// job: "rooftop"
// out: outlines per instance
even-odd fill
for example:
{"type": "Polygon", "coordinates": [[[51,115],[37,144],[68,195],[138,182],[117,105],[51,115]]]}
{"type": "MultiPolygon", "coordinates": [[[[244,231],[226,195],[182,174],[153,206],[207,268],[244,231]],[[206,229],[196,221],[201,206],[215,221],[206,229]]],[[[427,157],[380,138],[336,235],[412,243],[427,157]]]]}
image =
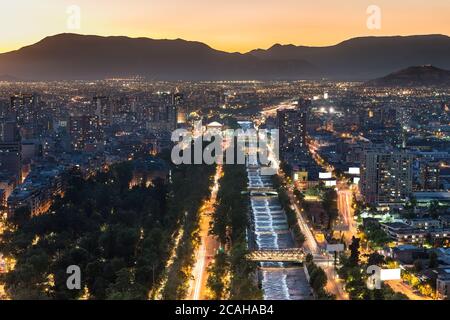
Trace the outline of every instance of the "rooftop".
{"type": "Polygon", "coordinates": [[[450,192],[416,192],[415,191],[414,196],[418,201],[423,200],[421,201],[428,200],[443,200],[450,201],[450,192]]]}

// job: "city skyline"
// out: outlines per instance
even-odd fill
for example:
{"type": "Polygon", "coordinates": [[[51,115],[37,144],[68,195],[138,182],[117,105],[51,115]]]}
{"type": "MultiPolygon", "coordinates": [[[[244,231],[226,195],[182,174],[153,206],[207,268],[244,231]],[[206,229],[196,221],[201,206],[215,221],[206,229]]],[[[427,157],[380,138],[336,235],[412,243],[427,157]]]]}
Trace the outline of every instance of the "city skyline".
{"type": "Polygon", "coordinates": [[[425,34],[450,34],[450,27],[447,22],[447,14],[450,9],[450,3],[443,0],[436,0],[426,4],[420,1],[398,1],[394,3],[384,0],[373,3],[366,1],[348,1],[344,4],[326,0],[315,3],[288,0],[259,3],[257,7],[254,1],[229,1],[225,3],[212,3],[202,0],[195,0],[188,3],[179,0],[161,1],[148,1],[136,0],[129,4],[112,3],[104,4],[107,10],[100,10],[98,2],[94,4],[84,0],[72,1],[61,1],[45,0],[38,3],[23,0],[4,4],[0,14],[2,30],[2,41],[0,45],[0,52],[8,52],[36,42],[47,36],[62,33],[92,34],[106,36],[124,35],[131,37],[147,37],[157,39],[173,39],[180,38],[204,42],[215,49],[231,52],[245,52],[259,48],[268,48],[277,43],[311,46],[330,46],[354,37],[367,36],[383,36],[425,34]],[[372,5],[376,5],[381,11],[380,28],[369,29],[366,22],[370,15],[367,10],[372,5]],[[70,28],[68,22],[72,11],[68,10],[73,4],[80,8],[80,21],[79,28],[70,28]],[[19,13],[22,18],[19,26],[14,20],[19,13]],[[15,28],[6,28],[10,24],[15,24],[15,28]]]}
{"type": "Polygon", "coordinates": [[[1,51],[0,58],[0,304],[5,300],[124,300],[171,301],[167,303],[145,303],[166,319],[251,317],[262,316],[286,319],[309,308],[324,315],[317,303],[333,300],[450,300],[450,43],[450,0],[377,0],[315,0],[227,0],[138,0],[122,1],[100,0],[18,0],[0,5],[1,51]],[[280,307],[278,300],[292,301],[280,307]],[[317,300],[314,304],[294,302],[317,300]]]}

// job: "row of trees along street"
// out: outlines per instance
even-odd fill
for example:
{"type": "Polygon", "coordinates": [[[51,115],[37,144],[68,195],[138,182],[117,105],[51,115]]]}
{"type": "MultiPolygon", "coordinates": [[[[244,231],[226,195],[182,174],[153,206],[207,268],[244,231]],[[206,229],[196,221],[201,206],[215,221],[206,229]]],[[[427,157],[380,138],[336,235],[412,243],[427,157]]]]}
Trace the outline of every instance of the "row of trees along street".
{"type": "Polygon", "coordinates": [[[262,292],[258,287],[255,281],[255,275],[257,271],[257,264],[246,259],[247,250],[246,237],[246,231],[249,226],[249,198],[248,193],[246,193],[248,181],[245,165],[224,165],[224,174],[220,181],[220,188],[218,193],[217,206],[214,213],[211,231],[220,241],[223,249],[219,251],[209,269],[208,287],[211,292],[211,299],[255,300],[262,299],[262,292]]]}

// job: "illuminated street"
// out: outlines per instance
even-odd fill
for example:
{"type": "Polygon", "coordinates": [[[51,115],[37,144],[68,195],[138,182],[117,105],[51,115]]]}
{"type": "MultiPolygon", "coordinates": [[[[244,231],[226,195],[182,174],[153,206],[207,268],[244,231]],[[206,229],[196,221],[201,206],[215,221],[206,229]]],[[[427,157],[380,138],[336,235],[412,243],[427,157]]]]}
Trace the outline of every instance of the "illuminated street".
{"type": "Polygon", "coordinates": [[[346,242],[350,244],[352,237],[357,235],[357,228],[355,220],[354,220],[352,204],[353,199],[353,195],[352,191],[347,188],[346,184],[342,183],[338,183],[338,192],[337,190],[338,198],[338,208],[339,212],[344,224],[348,229],[348,230],[344,232],[346,242]]]}
{"type": "Polygon", "coordinates": [[[353,202],[353,193],[349,188],[345,179],[339,179],[334,173],[334,168],[330,165],[325,162],[320,156],[314,144],[314,141],[310,141],[309,146],[309,150],[317,164],[321,167],[327,172],[331,172],[333,177],[337,178],[337,189],[338,199],[337,201],[339,214],[339,218],[346,230],[344,233],[346,242],[349,243],[353,236],[357,235],[357,228],[356,223],[354,220],[352,204],[353,202]]]}
{"type": "Polygon", "coordinates": [[[405,295],[411,300],[434,300],[430,298],[416,293],[414,291],[410,286],[405,283],[401,281],[386,281],[385,284],[386,284],[392,288],[395,292],[397,292],[401,293],[405,295]]]}
{"type": "Polygon", "coordinates": [[[327,276],[328,281],[327,282],[326,288],[328,292],[332,293],[337,296],[336,297],[337,300],[349,300],[349,295],[345,292],[343,288],[342,282],[343,281],[338,278],[335,268],[331,265],[330,261],[327,266],[323,264],[321,265],[325,272],[327,276]]]}
{"type": "Polygon", "coordinates": [[[277,113],[279,110],[290,109],[294,108],[294,101],[292,100],[287,100],[289,101],[285,101],[275,106],[271,106],[266,108],[262,111],[261,112],[262,117],[263,115],[263,119],[262,119],[264,122],[264,118],[271,117],[275,117],[277,113]]]}
{"type": "Polygon", "coordinates": [[[211,192],[210,199],[206,202],[204,204],[200,210],[199,232],[200,244],[195,254],[196,260],[192,273],[193,280],[189,284],[189,289],[187,297],[187,300],[205,300],[207,297],[207,287],[206,287],[208,276],[208,266],[212,261],[220,245],[216,238],[209,234],[211,220],[211,216],[214,211],[219,187],[219,181],[223,174],[223,169],[221,165],[217,165],[216,169],[216,173],[214,177],[214,183],[211,192]]]}
{"type": "MultiPolygon", "coordinates": [[[[323,254],[320,253],[320,249],[314,236],[312,231],[304,219],[302,211],[299,207],[294,196],[292,187],[288,189],[288,194],[290,198],[292,203],[294,204],[294,208],[297,214],[298,223],[305,238],[304,246],[307,251],[313,254],[316,260],[322,259],[324,258],[323,254]]],[[[328,280],[327,285],[327,290],[336,296],[338,300],[348,300],[348,296],[343,290],[341,282],[337,279],[335,271],[334,266],[330,266],[331,257],[324,256],[330,260],[324,263],[317,262],[323,268],[327,275],[328,280]]]]}

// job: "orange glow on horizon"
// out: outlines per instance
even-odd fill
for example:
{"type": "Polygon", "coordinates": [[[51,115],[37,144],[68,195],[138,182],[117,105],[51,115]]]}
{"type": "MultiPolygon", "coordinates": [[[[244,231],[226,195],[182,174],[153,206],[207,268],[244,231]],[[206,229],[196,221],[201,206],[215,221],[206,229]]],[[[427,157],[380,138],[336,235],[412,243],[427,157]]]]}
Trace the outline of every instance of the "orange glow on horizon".
{"type": "Polygon", "coordinates": [[[124,35],[132,37],[146,37],[158,39],[183,39],[203,42],[216,49],[231,52],[245,52],[259,48],[266,49],[276,43],[315,46],[333,45],[353,37],[364,36],[429,34],[441,34],[450,35],[450,24],[447,19],[450,14],[450,2],[446,0],[432,0],[425,2],[417,0],[376,0],[382,12],[382,26],[380,30],[369,30],[366,25],[367,16],[366,9],[373,1],[359,0],[337,1],[333,0],[310,1],[302,0],[234,0],[222,1],[200,0],[130,0],[126,2],[103,0],[92,1],[84,0],[17,0],[0,3],[0,27],[2,31],[0,38],[0,52],[6,52],[35,43],[47,36],[65,32],[102,35],[124,35]],[[81,29],[69,29],[66,24],[69,16],[66,11],[69,6],[76,4],[81,10],[81,29]]]}

